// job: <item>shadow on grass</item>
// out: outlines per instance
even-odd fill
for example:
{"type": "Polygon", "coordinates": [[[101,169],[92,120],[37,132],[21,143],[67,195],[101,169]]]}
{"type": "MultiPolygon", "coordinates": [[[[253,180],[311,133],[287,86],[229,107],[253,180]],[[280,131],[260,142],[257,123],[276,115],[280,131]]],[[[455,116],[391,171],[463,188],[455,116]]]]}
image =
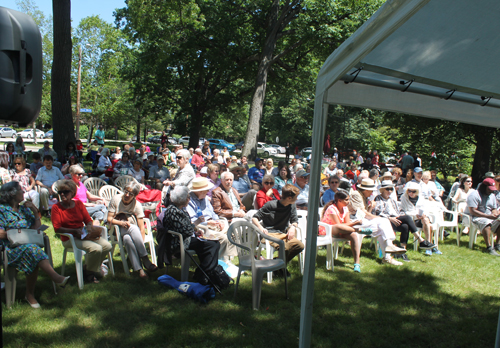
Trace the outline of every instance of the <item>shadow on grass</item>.
{"type": "MultiPolygon", "coordinates": [[[[41,279],[37,293],[44,309],[36,312],[19,301],[12,310],[4,311],[4,342],[9,346],[28,346],[121,347],[293,347],[298,345],[302,280],[295,261],[290,266],[293,277],[289,283],[290,300],[284,300],[284,280],[276,280],[271,284],[264,283],[262,287],[261,311],[252,311],[251,276],[242,276],[237,297],[233,298],[233,286],[206,305],[202,305],[160,285],[152,280],[148,282],[134,277],[126,278],[119,257],[115,256],[115,277],[108,277],[99,284],[86,285],[82,292],[77,288],[74,265],[70,260],[67,266],[68,274],[73,275],[72,284],[55,296],[50,290],[50,283],[45,277],[41,279]]],[[[495,336],[499,301],[497,294],[487,295],[478,292],[466,297],[442,290],[441,280],[428,272],[411,269],[377,265],[375,260],[365,260],[372,263],[360,274],[353,273],[348,262],[337,260],[334,273],[324,270],[324,255],[319,255],[317,262],[313,318],[312,347],[386,347],[390,346],[419,347],[475,347],[492,346],[495,336]]],[[[177,279],[180,275],[180,267],[171,267],[168,273],[177,279]]],[[[24,279],[20,275],[17,299],[22,298],[24,279]]],[[[373,252],[363,250],[368,258],[373,258],[373,252]]],[[[163,273],[160,269],[155,275],[155,279],[163,273]]],[[[425,264],[419,262],[418,267],[426,268],[425,264]]],[[[348,248],[344,254],[350,255],[348,248]]]]}

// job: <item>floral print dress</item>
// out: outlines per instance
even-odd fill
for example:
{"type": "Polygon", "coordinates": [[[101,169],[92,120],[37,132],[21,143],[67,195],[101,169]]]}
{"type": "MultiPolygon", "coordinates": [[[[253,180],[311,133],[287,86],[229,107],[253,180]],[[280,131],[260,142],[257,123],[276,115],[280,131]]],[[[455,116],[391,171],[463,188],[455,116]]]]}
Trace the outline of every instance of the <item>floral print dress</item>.
{"type": "MultiPolygon", "coordinates": [[[[31,274],[36,268],[39,262],[49,258],[43,250],[42,248],[35,244],[28,244],[20,245],[14,248],[10,248],[10,241],[7,239],[0,239],[1,244],[6,247],[9,266],[14,267],[19,271],[31,274]]],[[[35,222],[35,218],[33,213],[30,209],[23,206],[19,206],[19,212],[15,212],[11,206],[7,205],[0,205],[0,229],[4,229],[6,231],[10,229],[16,229],[20,228],[25,229],[30,228],[35,222]]]]}

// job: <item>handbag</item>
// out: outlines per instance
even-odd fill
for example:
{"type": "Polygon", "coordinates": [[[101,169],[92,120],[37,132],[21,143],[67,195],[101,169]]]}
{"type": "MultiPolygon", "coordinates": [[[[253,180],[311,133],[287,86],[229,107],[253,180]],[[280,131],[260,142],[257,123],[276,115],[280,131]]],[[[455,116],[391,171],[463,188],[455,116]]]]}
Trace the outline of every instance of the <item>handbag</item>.
{"type": "Polygon", "coordinates": [[[8,229],[7,232],[7,236],[10,243],[10,248],[14,248],[20,245],[27,244],[35,244],[41,247],[44,247],[44,234],[41,230],[29,229],[8,229]]]}

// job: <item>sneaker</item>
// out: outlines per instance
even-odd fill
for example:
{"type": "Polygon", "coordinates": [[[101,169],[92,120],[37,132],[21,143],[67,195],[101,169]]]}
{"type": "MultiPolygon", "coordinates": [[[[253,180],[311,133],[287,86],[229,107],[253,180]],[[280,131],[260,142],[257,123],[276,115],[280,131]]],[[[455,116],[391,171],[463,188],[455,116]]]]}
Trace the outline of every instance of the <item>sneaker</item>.
{"type": "Polygon", "coordinates": [[[385,250],[386,253],[390,253],[401,254],[406,252],[406,249],[398,247],[396,245],[390,244],[392,245],[388,245],[385,250]]]}
{"type": "Polygon", "coordinates": [[[385,259],[386,258],[382,259],[382,264],[390,264],[395,266],[399,266],[403,265],[403,263],[395,260],[395,259],[391,257],[389,260],[385,259]]]}
{"type": "Polygon", "coordinates": [[[410,262],[410,260],[407,255],[406,253],[404,254],[402,254],[401,257],[402,261],[406,262],[410,262]]]}
{"type": "Polygon", "coordinates": [[[490,246],[485,249],[485,252],[493,256],[500,256],[500,254],[496,252],[494,248],[490,246]]]}
{"type": "Polygon", "coordinates": [[[426,240],[423,240],[425,241],[419,243],[419,248],[425,250],[434,248],[435,246],[434,244],[426,240]]]}
{"type": "Polygon", "coordinates": [[[370,235],[374,232],[373,231],[371,228],[366,228],[358,230],[358,232],[359,234],[370,235]]]}
{"type": "Polygon", "coordinates": [[[431,251],[433,252],[431,253],[438,255],[442,255],[443,253],[436,248],[435,246],[431,251]]]}
{"type": "Polygon", "coordinates": [[[495,244],[494,247],[495,252],[496,251],[500,251],[500,244],[495,244]]]}
{"type": "Polygon", "coordinates": [[[353,271],[356,272],[360,273],[361,272],[360,268],[360,264],[354,264],[354,268],[353,271]]]}
{"type": "Polygon", "coordinates": [[[426,249],[424,254],[427,256],[432,256],[432,252],[429,248],[427,251],[426,249]]]}

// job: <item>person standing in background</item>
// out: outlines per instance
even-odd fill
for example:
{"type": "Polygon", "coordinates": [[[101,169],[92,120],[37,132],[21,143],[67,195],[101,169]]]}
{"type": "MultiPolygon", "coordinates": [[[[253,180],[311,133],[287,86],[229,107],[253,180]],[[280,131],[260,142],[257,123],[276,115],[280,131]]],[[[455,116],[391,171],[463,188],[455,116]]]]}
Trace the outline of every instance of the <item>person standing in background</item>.
{"type": "Polygon", "coordinates": [[[94,136],[95,140],[97,140],[98,145],[104,146],[104,143],[105,133],[104,133],[102,125],[100,125],[98,129],[95,133],[94,136]]]}

